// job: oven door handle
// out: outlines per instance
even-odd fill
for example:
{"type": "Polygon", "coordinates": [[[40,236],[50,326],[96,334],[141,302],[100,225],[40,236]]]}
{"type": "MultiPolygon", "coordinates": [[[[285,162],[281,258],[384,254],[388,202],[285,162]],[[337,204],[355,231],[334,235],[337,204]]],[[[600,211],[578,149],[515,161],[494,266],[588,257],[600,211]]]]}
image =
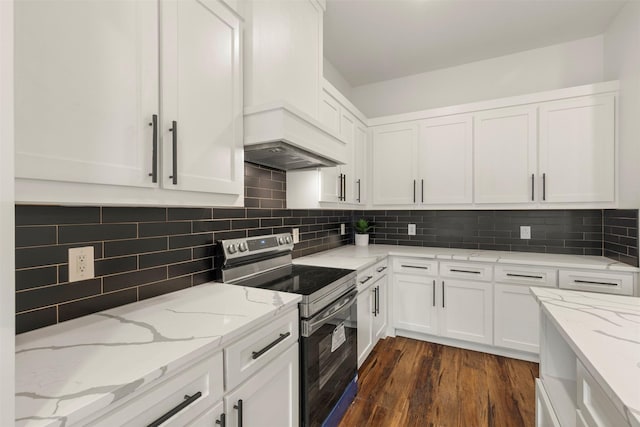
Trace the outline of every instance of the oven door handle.
{"type": "Polygon", "coordinates": [[[309,337],[321,326],[326,323],[329,319],[351,307],[352,304],[356,301],[357,295],[357,290],[353,290],[338,301],[325,309],[308,320],[303,320],[301,323],[302,328],[301,335],[304,337],[309,337]]]}

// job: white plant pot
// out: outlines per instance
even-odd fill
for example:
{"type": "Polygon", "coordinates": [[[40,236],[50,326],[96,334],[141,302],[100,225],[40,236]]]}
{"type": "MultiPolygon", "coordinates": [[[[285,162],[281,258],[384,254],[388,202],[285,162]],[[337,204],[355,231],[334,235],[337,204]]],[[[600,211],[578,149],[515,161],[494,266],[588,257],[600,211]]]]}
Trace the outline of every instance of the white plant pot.
{"type": "Polygon", "coordinates": [[[368,246],[369,242],[369,235],[367,234],[355,234],[355,245],[358,246],[368,246]]]}

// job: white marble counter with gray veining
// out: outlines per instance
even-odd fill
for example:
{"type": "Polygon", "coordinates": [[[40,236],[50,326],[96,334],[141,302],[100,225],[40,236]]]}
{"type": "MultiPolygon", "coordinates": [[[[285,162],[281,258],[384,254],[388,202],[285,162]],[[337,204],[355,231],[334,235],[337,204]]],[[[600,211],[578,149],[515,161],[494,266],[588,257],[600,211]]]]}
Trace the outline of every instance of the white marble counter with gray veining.
{"type": "Polygon", "coordinates": [[[640,298],[545,288],[531,288],[531,292],[539,302],[543,312],[553,323],[573,351],[627,419],[632,426],[640,426],[640,298]]]}
{"type": "Polygon", "coordinates": [[[16,426],[62,426],[72,424],[147,385],[169,375],[196,358],[219,349],[284,312],[296,308],[300,299],[298,295],[217,283],[209,283],[98,313],[16,336],[16,426]]]}
{"type": "Polygon", "coordinates": [[[628,272],[639,272],[638,268],[601,256],[590,256],[521,252],[514,252],[483,250],[429,247],[396,246],[392,245],[379,245],[359,246],[350,245],[295,259],[293,263],[362,270],[389,255],[394,256],[420,257],[444,260],[469,261],[544,266],[628,272]]]}

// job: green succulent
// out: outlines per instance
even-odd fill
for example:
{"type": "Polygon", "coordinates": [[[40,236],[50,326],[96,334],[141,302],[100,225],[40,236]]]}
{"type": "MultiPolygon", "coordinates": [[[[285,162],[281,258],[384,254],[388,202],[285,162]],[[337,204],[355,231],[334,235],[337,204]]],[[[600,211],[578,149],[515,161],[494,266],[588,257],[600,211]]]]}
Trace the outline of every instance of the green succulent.
{"type": "Polygon", "coordinates": [[[356,231],[357,234],[368,234],[366,233],[374,227],[366,220],[367,219],[362,218],[360,218],[354,223],[354,227],[356,231]]]}

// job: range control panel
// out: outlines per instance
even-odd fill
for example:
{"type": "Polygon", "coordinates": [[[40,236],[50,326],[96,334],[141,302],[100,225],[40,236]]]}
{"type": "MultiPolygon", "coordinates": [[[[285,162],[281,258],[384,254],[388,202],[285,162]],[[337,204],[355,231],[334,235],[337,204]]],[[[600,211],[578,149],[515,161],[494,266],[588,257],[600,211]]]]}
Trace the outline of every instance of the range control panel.
{"type": "Polygon", "coordinates": [[[293,240],[290,233],[281,233],[283,234],[270,235],[236,239],[222,240],[218,242],[222,247],[226,259],[236,259],[244,257],[257,255],[265,253],[282,252],[289,252],[293,250],[293,240]]]}

